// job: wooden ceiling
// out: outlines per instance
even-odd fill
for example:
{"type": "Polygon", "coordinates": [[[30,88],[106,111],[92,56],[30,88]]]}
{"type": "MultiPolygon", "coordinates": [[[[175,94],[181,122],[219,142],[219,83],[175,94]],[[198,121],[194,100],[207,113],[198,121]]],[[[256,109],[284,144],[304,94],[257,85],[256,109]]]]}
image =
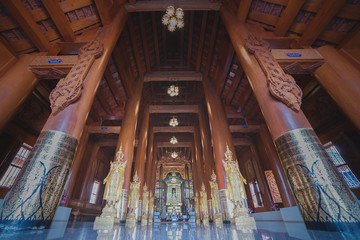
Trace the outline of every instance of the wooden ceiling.
{"type": "MultiPolygon", "coordinates": [[[[116,46],[102,79],[87,124],[112,126],[121,125],[127,100],[131,97],[135,89],[136,80],[154,72],[171,71],[199,72],[210,78],[217,94],[221,97],[230,125],[257,125],[263,122],[263,118],[249,83],[231,44],[218,12],[214,10],[186,10],[184,19],[185,27],[172,33],[160,24],[163,12],[155,7],[167,5],[169,1],[123,1],[118,0],[117,4],[125,4],[130,13],[127,24],[116,46]],[[158,11],[148,11],[152,8],[158,11]]],[[[246,0],[224,1],[207,0],[189,1],[185,0],[180,3],[186,6],[203,6],[216,9],[222,4],[229,6],[239,18],[249,24],[254,31],[260,32],[268,38],[277,40],[274,47],[316,47],[326,44],[340,46],[348,41],[355,32],[360,30],[360,0],[246,0]]],[[[16,55],[44,51],[50,54],[67,54],[84,35],[91,35],[103,24],[101,15],[104,17],[103,0],[1,0],[0,5],[0,40],[16,55]]],[[[165,93],[170,82],[149,81],[144,84],[143,101],[152,105],[204,105],[204,96],[201,82],[191,81],[176,82],[180,89],[180,95],[172,98],[165,93]]],[[[35,133],[39,133],[49,111],[49,93],[57,81],[43,79],[30,98],[31,104],[41,106],[42,115],[33,116],[30,122],[28,117],[24,118],[24,107],[15,118],[16,123],[35,133]]],[[[302,88],[307,106],[304,111],[310,113],[316,109],[316,95],[321,86],[309,75],[294,76],[302,88]]],[[[191,113],[178,114],[180,126],[198,126],[197,114],[191,113]]],[[[151,121],[154,126],[166,126],[172,114],[156,113],[151,115],[151,121]]],[[[172,133],[157,133],[155,140],[161,142],[172,136],[172,133]]],[[[179,139],[188,142],[193,141],[190,133],[176,133],[179,139]]],[[[239,138],[252,140],[253,133],[245,133],[239,138]]],[[[182,147],[183,154],[190,157],[189,147],[182,147]]],[[[320,90],[319,97],[330,99],[326,93],[320,90]]],[[[169,148],[165,147],[159,152],[166,152],[169,148]]],[[[326,118],[334,118],[331,114],[326,118]]]]}

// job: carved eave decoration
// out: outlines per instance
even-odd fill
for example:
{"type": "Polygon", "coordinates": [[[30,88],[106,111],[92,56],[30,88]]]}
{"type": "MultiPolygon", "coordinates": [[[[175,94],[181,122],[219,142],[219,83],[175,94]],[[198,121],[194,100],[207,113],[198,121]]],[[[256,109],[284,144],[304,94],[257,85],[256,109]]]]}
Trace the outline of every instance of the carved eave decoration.
{"type": "Polygon", "coordinates": [[[189,164],[190,162],[187,158],[180,153],[179,154],[176,158],[172,158],[171,155],[171,153],[170,152],[163,156],[162,156],[160,160],[159,159],[159,164],[168,165],[177,165],[181,164],[182,165],[189,164]]]}
{"type": "Polygon", "coordinates": [[[180,174],[183,179],[187,179],[185,177],[185,166],[164,166],[163,169],[163,171],[161,179],[165,179],[168,173],[177,172],[180,174]]]}
{"type": "Polygon", "coordinates": [[[60,79],[57,85],[50,94],[49,96],[52,112],[53,116],[66,108],[66,107],[75,102],[80,98],[83,85],[83,81],[87,74],[95,59],[100,57],[103,52],[103,45],[99,40],[94,40],[81,47],[78,53],[78,59],[77,61],[65,78],[60,79]]]}
{"type": "Polygon", "coordinates": [[[271,54],[270,47],[269,43],[257,37],[253,34],[249,34],[246,40],[246,47],[249,53],[253,54],[259,63],[268,80],[268,84],[269,90],[272,96],[281,101],[286,105],[293,110],[297,112],[299,111],[301,106],[302,92],[300,88],[296,83],[292,76],[286,74],[271,54]]]}

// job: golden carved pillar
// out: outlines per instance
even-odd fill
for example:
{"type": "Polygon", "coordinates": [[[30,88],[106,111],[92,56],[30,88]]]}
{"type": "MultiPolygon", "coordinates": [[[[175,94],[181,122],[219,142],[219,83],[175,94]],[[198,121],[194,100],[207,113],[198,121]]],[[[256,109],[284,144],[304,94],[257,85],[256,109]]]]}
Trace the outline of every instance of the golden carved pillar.
{"type": "Polygon", "coordinates": [[[201,211],[199,201],[199,182],[198,178],[199,174],[198,174],[196,165],[195,161],[195,154],[193,153],[194,149],[194,146],[192,149],[192,167],[193,185],[194,203],[195,213],[195,217],[196,225],[200,225],[201,215],[201,211]]]}
{"type": "MultiPolygon", "coordinates": [[[[150,218],[150,214],[152,217],[153,211],[152,205],[153,203],[153,195],[151,181],[152,178],[154,173],[152,172],[153,168],[153,162],[154,156],[153,158],[154,148],[154,138],[153,129],[151,125],[150,124],[149,133],[149,138],[147,146],[147,151],[146,158],[147,156],[146,165],[145,175],[144,177],[148,190],[148,194],[147,199],[148,197],[146,209],[147,209],[147,217],[146,221],[144,218],[144,222],[148,223],[150,218]]],[[[141,221],[143,222],[143,221],[143,217],[141,221]]]]}
{"type": "Polygon", "coordinates": [[[128,100],[125,110],[125,115],[124,119],[123,119],[116,151],[118,151],[121,146],[124,154],[124,159],[128,162],[125,170],[124,181],[124,186],[122,191],[120,200],[117,204],[117,217],[122,221],[126,220],[126,216],[128,201],[128,193],[130,185],[131,170],[132,166],[134,150],[135,139],[136,129],[138,118],[139,109],[144,79],[139,77],[133,96],[128,100]]]}
{"type": "Polygon", "coordinates": [[[240,62],[249,80],[274,142],[286,175],[293,191],[298,206],[307,227],[312,229],[337,230],[346,230],[358,228],[360,221],[360,208],[340,175],[334,167],[316,135],[300,108],[299,98],[301,94],[289,75],[279,74],[273,74],[272,70],[282,71],[271,58],[267,61],[262,55],[269,56],[265,50],[263,41],[250,36],[246,26],[235,17],[229,9],[221,7],[220,13],[240,62]],[[250,49],[245,39],[252,40],[250,49]],[[269,69],[268,63],[274,64],[273,69],[269,69]]]}
{"type": "MultiPolygon", "coordinates": [[[[149,178],[149,184],[150,188],[149,193],[150,191],[149,200],[149,211],[148,222],[149,226],[153,222],[154,206],[155,188],[156,178],[157,162],[157,150],[156,146],[157,145],[153,146],[153,151],[152,158],[153,158],[151,166],[151,175],[149,178]]],[[[153,137],[153,132],[152,134],[152,139],[153,137]]]]}
{"type": "Polygon", "coordinates": [[[223,221],[230,221],[233,216],[233,205],[229,198],[229,194],[228,194],[226,178],[223,165],[224,155],[226,151],[226,145],[228,145],[231,151],[234,152],[234,148],[231,134],[223,107],[219,96],[217,96],[211,83],[209,79],[203,77],[203,86],[205,95],[205,99],[208,112],[211,133],[213,145],[215,168],[215,172],[217,176],[218,185],[219,189],[220,199],[223,211],[223,221]]]}
{"type": "Polygon", "coordinates": [[[143,112],[142,117],[142,122],[141,124],[139,138],[135,160],[134,171],[138,173],[139,180],[140,184],[139,191],[139,202],[138,204],[139,208],[139,212],[135,213],[137,219],[141,216],[142,198],[142,191],[145,180],[145,173],[146,153],[148,140],[149,122],[149,107],[150,106],[146,105],[143,112]]]}
{"type": "MultiPolygon", "coordinates": [[[[73,161],[78,142],[84,129],[85,123],[98,87],[111,54],[114,47],[126,22],[127,14],[126,10],[122,7],[117,13],[111,24],[105,26],[100,30],[102,34],[98,34],[97,39],[102,47],[102,55],[99,55],[98,48],[92,49],[93,42],[88,43],[80,50],[81,54],[77,64],[82,65],[82,57],[86,57],[97,58],[93,62],[89,71],[82,69],[78,73],[76,69],[72,69],[74,74],[66,78],[76,77],[81,82],[76,86],[81,89],[80,95],[73,96],[71,102],[67,102],[67,104],[62,111],[52,114],[47,121],[29,157],[29,161],[20,174],[5,202],[0,215],[1,223],[11,227],[22,228],[47,227],[49,226],[53,217],[65,183],[73,161]]],[[[58,91],[60,86],[58,85],[53,92],[58,91]]],[[[67,86],[62,86],[64,91],[67,86]]],[[[57,99],[62,99],[59,95],[57,99]]],[[[75,89],[66,89],[72,91],[75,89]]]]}
{"type": "Polygon", "coordinates": [[[354,124],[360,130],[360,110],[358,102],[360,98],[360,70],[349,61],[336,49],[330,46],[324,46],[317,49],[324,58],[325,59],[325,63],[315,71],[315,75],[319,82],[354,124]],[[341,83],[341,87],[339,87],[339,83],[341,83]]]}

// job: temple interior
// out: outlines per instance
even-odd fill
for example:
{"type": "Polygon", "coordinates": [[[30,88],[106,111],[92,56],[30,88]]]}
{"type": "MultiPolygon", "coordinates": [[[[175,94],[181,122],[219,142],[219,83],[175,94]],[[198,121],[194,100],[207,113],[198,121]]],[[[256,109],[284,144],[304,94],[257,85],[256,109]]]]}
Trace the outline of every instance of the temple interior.
{"type": "Polygon", "coordinates": [[[0,237],[7,239],[284,239],[360,239],[360,0],[43,0],[0,0],[0,237]]]}

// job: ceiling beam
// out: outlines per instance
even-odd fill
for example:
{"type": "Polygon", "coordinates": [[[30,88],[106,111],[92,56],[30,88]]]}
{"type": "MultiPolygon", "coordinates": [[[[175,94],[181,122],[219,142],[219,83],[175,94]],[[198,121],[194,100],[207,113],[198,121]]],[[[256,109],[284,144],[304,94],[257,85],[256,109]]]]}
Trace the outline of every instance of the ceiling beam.
{"type": "Polygon", "coordinates": [[[230,132],[237,133],[258,133],[260,130],[260,125],[229,125],[230,132]]]}
{"type": "Polygon", "coordinates": [[[119,126],[88,126],[88,130],[89,134],[119,134],[120,132],[121,127],[119,126]]]}
{"type": "Polygon", "coordinates": [[[235,76],[233,78],[231,86],[230,86],[228,95],[226,97],[226,104],[231,104],[231,102],[234,96],[236,91],[237,91],[239,83],[242,78],[242,76],[244,72],[240,64],[238,64],[238,67],[235,72],[235,76]]]}
{"type": "Polygon", "coordinates": [[[207,11],[204,11],[202,17],[202,21],[200,35],[198,50],[197,56],[196,67],[196,71],[198,72],[200,71],[202,56],[203,47],[205,38],[205,34],[207,18],[207,11]]]}
{"type": "Polygon", "coordinates": [[[231,66],[231,64],[234,54],[234,49],[231,43],[228,43],[227,48],[228,49],[224,50],[222,58],[220,60],[222,61],[218,64],[217,68],[215,80],[216,83],[214,84],[216,93],[219,97],[221,93],[228,73],[231,66]]]}
{"type": "Polygon", "coordinates": [[[148,48],[147,42],[145,29],[144,18],[143,13],[140,13],[140,24],[141,36],[143,44],[145,59],[146,68],[147,72],[151,72],[151,66],[149,53],[148,48]]]}
{"type": "Polygon", "coordinates": [[[154,0],[156,1],[140,1],[135,4],[125,4],[125,7],[128,12],[140,12],[149,11],[147,12],[154,11],[165,11],[168,6],[171,5],[181,8],[185,11],[192,10],[213,10],[217,11],[220,9],[221,3],[219,2],[213,3],[208,0],[168,0],[166,2],[158,0],[154,0]]]}
{"type": "Polygon", "coordinates": [[[240,21],[245,22],[251,6],[252,0],[240,0],[240,1],[237,13],[237,17],[240,21]]]}
{"type": "Polygon", "coordinates": [[[187,62],[187,66],[189,66],[191,65],[191,61],[192,45],[193,30],[194,26],[194,11],[191,11],[190,16],[189,30],[188,45],[187,62]]]}
{"type": "Polygon", "coordinates": [[[119,89],[116,84],[114,77],[113,77],[111,72],[108,66],[107,66],[105,70],[104,75],[106,81],[110,89],[113,94],[113,95],[118,106],[120,106],[120,102],[123,100],[119,89]]]}
{"type": "Polygon", "coordinates": [[[251,146],[253,143],[250,139],[246,138],[233,138],[233,145],[236,146],[251,146]]]}
{"type": "Polygon", "coordinates": [[[314,18],[312,20],[300,38],[299,41],[303,46],[311,46],[313,43],[317,38],[324,30],[333,17],[341,10],[343,6],[346,2],[346,0],[326,0],[321,6],[321,7],[314,18]]]}
{"type": "Polygon", "coordinates": [[[75,40],[75,36],[70,24],[60,6],[59,2],[56,0],[41,0],[42,4],[43,4],[60,33],[64,40],[68,42],[72,42],[75,40]]]}
{"type": "Polygon", "coordinates": [[[156,145],[157,148],[162,148],[166,147],[170,148],[183,147],[191,147],[193,143],[191,142],[180,142],[176,144],[172,144],[169,142],[157,142],[156,145]]]}
{"type": "Polygon", "coordinates": [[[144,77],[144,73],[141,62],[140,53],[139,51],[134,27],[135,27],[133,22],[134,18],[135,15],[129,15],[128,23],[130,35],[131,43],[135,57],[136,64],[138,69],[139,75],[141,79],[144,77]]]}
{"type": "Polygon", "coordinates": [[[202,81],[202,74],[198,72],[192,71],[157,71],[159,72],[146,73],[144,77],[144,82],[163,81],[169,81],[173,82],[180,81],[202,81]]]}
{"type": "Polygon", "coordinates": [[[198,105],[151,105],[150,104],[149,109],[150,114],[155,113],[198,113],[199,110],[198,105]]]}
{"type": "Polygon", "coordinates": [[[49,43],[44,34],[34,20],[30,13],[25,7],[21,0],[7,0],[5,1],[0,1],[15,20],[28,36],[36,47],[41,51],[49,51],[51,48],[49,43]]]}
{"type": "Polygon", "coordinates": [[[246,91],[242,94],[238,104],[238,108],[237,111],[242,113],[245,108],[245,106],[252,93],[252,89],[249,85],[245,90],[246,91]]]}
{"type": "Polygon", "coordinates": [[[212,61],[212,57],[214,49],[215,43],[219,20],[219,12],[216,12],[215,14],[215,18],[212,27],[211,34],[209,48],[207,56],[207,59],[203,73],[203,74],[207,78],[210,67],[212,61]]]}
{"type": "Polygon", "coordinates": [[[113,52],[113,58],[116,66],[121,77],[121,80],[127,94],[128,98],[129,98],[133,95],[135,87],[133,78],[128,74],[132,71],[129,71],[130,69],[129,63],[124,60],[125,57],[128,57],[126,53],[128,52],[125,49],[125,43],[122,39],[117,47],[116,45],[113,52]]]}
{"type": "Polygon", "coordinates": [[[104,95],[103,90],[99,88],[96,95],[99,102],[103,109],[106,113],[107,114],[111,114],[112,112],[111,107],[110,105],[106,99],[105,94],[104,95]]]}
{"type": "Polygon", "coordinates": [[[194,127],[192,126],[184,126],[170,127],[172,126],[166,127],[160,127],[154,126],[153,128],[153,132],[156,133],[171,133],[178,132],[176,133],[183,132],[188,132],[193,133],[194,131],[194,127]]]}
{"type": "Polygon", "coordinates": [[[152,12],[152,20],[153,34],[154,42],[155,54],[157,66],[160,66],[160,57],[159,50],[158,33],[157,28],[156,17],[155,12],[152,12]]]}
{"type": "Polygon", "coordinates": [[[277,24],[274,32],[276,36],[285,36],[302,7],[305,1],[306,0],[290,0],[284,11],[277,24]]]}

